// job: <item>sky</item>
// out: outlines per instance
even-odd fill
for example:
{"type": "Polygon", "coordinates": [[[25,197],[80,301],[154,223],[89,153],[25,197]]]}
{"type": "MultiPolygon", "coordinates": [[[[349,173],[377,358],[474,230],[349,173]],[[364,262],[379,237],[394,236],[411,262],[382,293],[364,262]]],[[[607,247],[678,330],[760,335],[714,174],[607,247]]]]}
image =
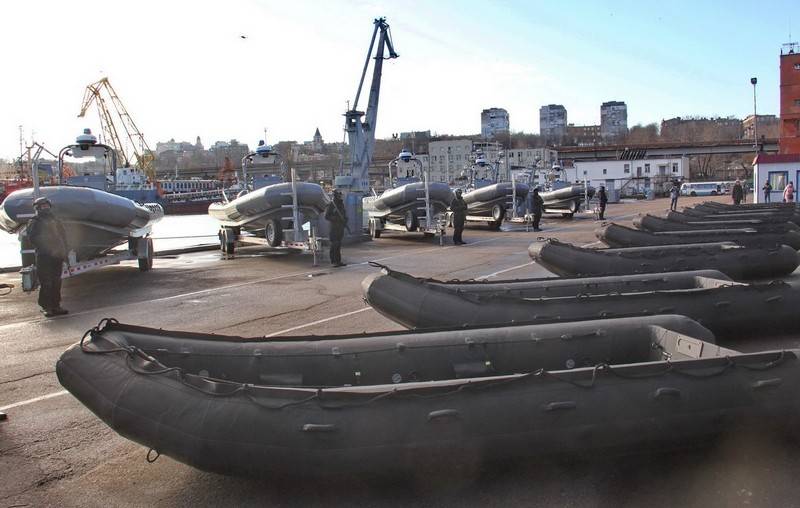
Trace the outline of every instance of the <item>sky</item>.
{"type": "MultiPolygon", "coordinates": [[[[87,4],[54,0],[3,1],[0,29],[3,75],[0,81],[0,159],[19,155],[19,126],[23,127],[25,142],[38,141],[53,151],[72,142],[84,126],[99,131],[97,111],[77,119],[85,86],[107,76],[150,145],[173,138],[193,142],[198,135],[205,145],[233,138],[255,146],[267,128],[267,142],[310,140],[317,126],[326,142],[342,141],[343,113],[354,97],[376,17],[386,16],[399,58],[385,62],[377,127],[378,138],[409,130],[428,130],[441,134],[478,134],[481,110],[492,106],[508,109],[512,131],[539,132],[538,109],[544,104],[564,104],[570,124],[599,124],[600,103],[613,99],[627,102],[629,127],[678,116],[745,116],[753,112],[751,77],[758,76],[758,114],[778,114],[780,45],[800,35],[800,14],[791,19],[794,2],[786,1],[558,1],[291,0],[231,0],[223,2],[164,0],[106,0],[87,4]]],[[[365,106],[366,90],[359,105],[365,106]]]]}

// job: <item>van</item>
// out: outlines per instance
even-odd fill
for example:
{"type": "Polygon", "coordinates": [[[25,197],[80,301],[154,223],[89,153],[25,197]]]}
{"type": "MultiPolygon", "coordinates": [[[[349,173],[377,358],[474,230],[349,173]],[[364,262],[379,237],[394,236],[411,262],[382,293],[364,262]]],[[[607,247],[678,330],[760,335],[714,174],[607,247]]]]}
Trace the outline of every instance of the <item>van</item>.
{"type": "Polygon", "coordinates": [[[725,193],[725,189],[718,183],[714,182],[706,182],[702,183],[684,183],[681,187],[681,195],[688,196],[712,196],[725,193]]]}

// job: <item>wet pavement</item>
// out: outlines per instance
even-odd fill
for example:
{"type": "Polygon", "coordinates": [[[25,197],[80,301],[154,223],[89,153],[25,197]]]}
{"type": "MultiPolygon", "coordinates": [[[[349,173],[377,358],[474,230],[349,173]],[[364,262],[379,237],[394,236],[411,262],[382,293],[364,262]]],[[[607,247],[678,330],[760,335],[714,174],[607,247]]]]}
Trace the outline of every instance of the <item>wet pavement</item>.
{"type": "MultiPolygon", "coordinates": [[[[471,464],[437,475],[423,474],[392,478],[344,476],[321,479],[275,478],[242,479],[204,473],[164,457],[150,465],[145,459],[147,450],[118,436],[60,387],[54,372],[57,357],[103,317],[114,317],[122,322],[169,329],[251,336],[345,333],[396,330],[399,326],[374,312],[362,300],[360,280],[377,270],[367,264],[376,261],[416,275],[446,279],[535,277],[549,274],[529,259],[526,247],[538,236],[554,237],[580,245],[595,244],[595,220],[577,217],[572,220],[545,218],[541,234],[513,224],[496,233],[483,228],[465,230],[466,246],[438,246],[438,241],[413,234],[387,234],[379,240],[344,247],[345,268],[313,267],[311,256],[266,253],[256,248],[244,248],[232,259],[221,259],[219,252],[203,252],[156,259],[153,272],[140,273],[133,262],[107,268],[64,281],[63,300],[69,316],[46,320],[38,313],[35,294],[21,293],[17,273],[0,274],[0,281],[17,285],[11,294],[0,298],[0,407],[5,407],[10,419],[0,423],[0,506],[352,506],[507,506],[511,505],[582,506],[800,506],[800,490],[795,479],[800,472],[797,443],[774,436],[735,436],[699,449],[621,457],[600,457],[543,461],[535,456],[524,461],[478,466],[471,464]]],[[[629,226],[631,217],[640,212],[665,213],[668,199],[608,206],[607,218],[629,226]]],[[[777,337],[735,345],[744,350],[800,346],[796,337],[777,337]]],[[[705,198],[682,198],[682,204],[701,202],[705,198]]]]}

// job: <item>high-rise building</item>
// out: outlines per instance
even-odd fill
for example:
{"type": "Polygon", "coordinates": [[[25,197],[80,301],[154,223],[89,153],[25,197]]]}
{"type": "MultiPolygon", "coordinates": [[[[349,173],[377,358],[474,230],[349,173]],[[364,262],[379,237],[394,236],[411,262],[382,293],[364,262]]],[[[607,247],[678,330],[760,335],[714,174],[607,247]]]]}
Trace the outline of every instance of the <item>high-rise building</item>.
{"type": "MultiPolygon", "coordinates": [[[[800,44],[796,43],[783,44],[780,59],[780,119],[781,123],[779,143],[779,150],[781,154],[800,154],[800,44]]],[[[759,132],[759,139],[762,133],[759,132]]]]}
{"type": "Polygon", "coordinates": [[[567,109],[562,105],[551,104],[541,107],[539,112],[540,126],[540,135],[549,141],[560,142],[566,135],[568,122],[567,121],[567,109]]]}
{"type": "Polygon", "coordinates": [[[481,136],[484,138],[490,138],[502,133],[508,133],[510,129],[509,116],[508,112],[502,108],[493,108],[485,109],[481,112],[481,136]]]}
{"type": "Polygon", "coordinates": [[[603,140],[608,140],[624,136],[627,132],[627,107],[624,101],[609,101],[601,104],[601,112],[600,135],[603,140]]]}

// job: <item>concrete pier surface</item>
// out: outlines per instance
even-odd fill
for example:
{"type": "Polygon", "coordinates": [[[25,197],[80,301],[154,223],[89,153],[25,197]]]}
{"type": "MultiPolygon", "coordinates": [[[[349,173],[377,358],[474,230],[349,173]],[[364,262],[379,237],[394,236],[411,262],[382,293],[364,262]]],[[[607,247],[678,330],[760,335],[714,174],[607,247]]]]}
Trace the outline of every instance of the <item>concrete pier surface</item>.
{"type": "MultiPolygon", "coordinates": [[[[219,252],[202,252],[157,259],[152,272],[142,273],[131,263],[102,269],[64,282],[63,303],[72,313],[61,318],[43,319],[36,305],[36,294],[21,293],[18,274],[0,274],[0,281],[17,285],[11,294],[0,298],[0,408],[9,415],[0,425],[0,506],[353,506],[535,506],[800,506],[800,446],[788,439],[759,435],[737,436],[705,448],[676,452],[542,462],[536,459],[479,467],[467,464],[447,474],[378,479],[350,476],[313,480],[290,478],[235,478],[201,472],[165,457],[150,465],[145,459],[147,449],[121,438],[61,388],[55,376],[55,362],[62,351],[105,316],[127,323],[170,329],[252,336],[344,333],[401,329],[369,308],[362,300],[360,280],[377,270],[366,263],[373,260],[416,275],[464,279],[482,277],[509,278],[544,276],[549,273],[529,259],[526,248],[537,236],[554,237],[580,245],[595,244],[593,230],[599,223],[587,217],[570,220],[545,218],[542,233],[526,232],[522,226],[509,226],[498,232],[469,227],[464,235],[467,246],[442,246],[419,235],[388,234],[381,239],[343,248],[347,268],[312,267],[310,256],[267,253],[255,248],[243,248],[233,259],[221,260],[219,252]]],[[[668,199],[609,205],[606,219],[628,225],[637,212],[665,213],[668,199]]],[[[779,337],[736,344],[742,350],[800,347],[796,337],[779,337]]],[[[709,198],[680,198],[681,206],[704,201],[709,198]]],[[[727,196],[713,199],[729,202],[727,196]]]]}

